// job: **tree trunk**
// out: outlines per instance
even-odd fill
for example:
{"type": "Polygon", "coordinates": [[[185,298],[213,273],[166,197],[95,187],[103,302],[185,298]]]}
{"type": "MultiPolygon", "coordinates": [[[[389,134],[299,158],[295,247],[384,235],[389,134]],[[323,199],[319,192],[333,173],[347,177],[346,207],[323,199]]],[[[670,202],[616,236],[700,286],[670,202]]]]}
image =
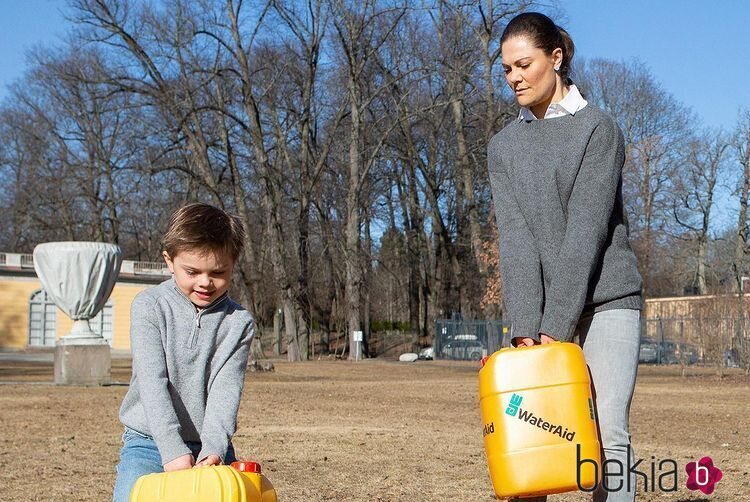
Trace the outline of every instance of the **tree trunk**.
{"type": "Polygon", "coordinates": [[[359,148],[361,120],[359,106],[359,94],[354,76],[350,74],[349,87],[351,110],[351,135],[349,149],[349,179],[347,196],[346,245],[345,250],[346,270],[345,293],[347,328],[349,339],[349,359],[359,359],[361,355],[358,350],[360,346],[355,341],[353,333],[361,330],[361,296],[360,292],[361,282],[360,229],[360,203],[359,190],[361,161],[359,148]]]}
{"type": "MultiPolygon", "coordinates": [[[[463,184],[463,194],[465,201],[465,213],[469,223],[469,233],[472,255],[482,278],[486,271],[481,258],[482,247],[481,228],[475,199],[473,175],[464,130],[465,126],[464,121],[463,100],[455,98],[451,103],[452,114],[456,131],[456,140],[458,151],[458,155],[460,178],[459,182],[463,184]]],[[[463,200],[457,200],[457,204],[464,204],[463,200]]]]}

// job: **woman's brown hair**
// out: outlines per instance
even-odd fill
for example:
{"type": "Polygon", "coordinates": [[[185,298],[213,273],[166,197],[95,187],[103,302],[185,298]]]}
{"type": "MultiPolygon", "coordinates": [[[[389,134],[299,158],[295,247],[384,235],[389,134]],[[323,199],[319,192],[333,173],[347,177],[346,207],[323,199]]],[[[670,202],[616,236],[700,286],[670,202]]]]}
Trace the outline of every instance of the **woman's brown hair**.
{"type": "Polygon", "coordinates": [[[572,39],[566,30],[558,26],[546,15],[536,12],[527,12],[514,17],[508,24],[503,32],[500,41],[501,45],[508,39],[516,37],[527,37],[533,42],[534,46],[542,50],[545,54],[550,55],[555,49],[560,48],[563,54],[559,74],[563,82],[568,86],[573,83],[569,75],[575,47],[572,39]]]}

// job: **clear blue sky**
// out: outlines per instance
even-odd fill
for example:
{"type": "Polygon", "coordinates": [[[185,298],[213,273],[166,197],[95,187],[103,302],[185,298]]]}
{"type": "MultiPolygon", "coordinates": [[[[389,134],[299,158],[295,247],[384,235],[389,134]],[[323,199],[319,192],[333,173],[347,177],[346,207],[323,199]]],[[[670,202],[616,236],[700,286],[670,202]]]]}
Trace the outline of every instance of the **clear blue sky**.
{"type": "MultiPolygon", "coordinates": [[[[570,32],[578,48],[577,53],[585,58],[602,57],[618,60],[639,59],[649,67],[659,82],[680,101],[693,108],[706,125],[733,129],[740,106],[750,106],[750,0],[722,0],[711,2],[703,0],[560,0],[559,5],[568,18],[559,20],[570,32]]],[[[25,67],[27,50],[35,44],[58,44],[69,27],[61,12],[67,8],[65,0],[0,0],[0,100],[7,95],[7,85],[21,76],[25,67]]]]}
{"type": "Polygon", "coordinates": [[[692,108],[707,126],[734,129],[740,106],[750,107],[750,2],[746,0],[701,1],[697,0],[561,0],[560,5],[567,15],[567,19],[559,24],[567,28],[577,45],[577,53],[586,58],[600,57],[617,60],[636,58],[645,63],[662,86],[680,101],[692,108]]]}
{"type": "Polygon", "coordinates": [[[62,13],[67,5],[65,0],[0,0],[0,99],[7,97],[7,86],[22,76],[26,67],[26,51],[38,44],[49,45],[60,43],[69,26],[62,13]]]}

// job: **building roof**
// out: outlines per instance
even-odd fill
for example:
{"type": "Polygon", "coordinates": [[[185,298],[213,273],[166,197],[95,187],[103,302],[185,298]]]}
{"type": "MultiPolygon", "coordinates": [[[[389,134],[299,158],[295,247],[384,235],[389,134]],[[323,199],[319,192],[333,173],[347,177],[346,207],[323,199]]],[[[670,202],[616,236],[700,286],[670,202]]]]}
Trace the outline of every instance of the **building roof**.
{"type": "MultiPolygon", "coordinates": [[[[159,283],[171,276],[169,270],[164,262],[148,262],[127,260],[123,260],[117,281],[130,282],[153,283],[159,283]]],[[[11,253],[0,252],[0,275],[8,276],[8,275],[36,277],[34,266],[33,254],[11,253]]]]}

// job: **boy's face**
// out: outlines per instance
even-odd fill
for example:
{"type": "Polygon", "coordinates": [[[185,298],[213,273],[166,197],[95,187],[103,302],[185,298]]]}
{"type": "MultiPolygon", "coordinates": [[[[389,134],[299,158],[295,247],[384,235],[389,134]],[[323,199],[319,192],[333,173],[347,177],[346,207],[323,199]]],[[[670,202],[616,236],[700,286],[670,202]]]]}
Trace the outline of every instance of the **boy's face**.
{"type": "Polygon", "coordinates": [[[201,308],[206,307],[226,292],[231,283],[231,277],[234,263],[230,256],[211,252],[191,251],[178,252],[173,258],[164,250],[163,256],[172,274],[179,289],[194,305],[201,308]]]}

